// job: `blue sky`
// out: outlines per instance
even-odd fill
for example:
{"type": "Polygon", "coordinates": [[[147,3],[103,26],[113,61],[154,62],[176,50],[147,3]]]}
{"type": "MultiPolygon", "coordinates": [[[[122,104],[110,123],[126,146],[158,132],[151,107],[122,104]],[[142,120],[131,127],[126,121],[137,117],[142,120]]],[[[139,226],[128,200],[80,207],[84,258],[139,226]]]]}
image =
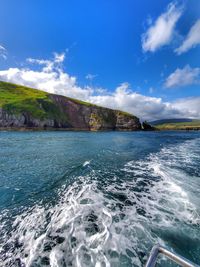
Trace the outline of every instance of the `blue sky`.
{"type": "Polygon", "coordinates": [[[200,117],[200,93],[199,88],[200,82],[200,68],[199,64],[200,54],[200,1],[196,0],[185,1],[129,0],[75,0],[71,1],[65,0],[56,1],[22,0],[1,0],[0,17],[0,79],[23,84],[47,91],[75,97],[113,108],[119,108],[134,113],[140,117],[147,119],[154,119],[166,117],[183,117],[187,116],[196,118],[200,117]],[[143,110],[141,106],[144,102],[143,110]]]}

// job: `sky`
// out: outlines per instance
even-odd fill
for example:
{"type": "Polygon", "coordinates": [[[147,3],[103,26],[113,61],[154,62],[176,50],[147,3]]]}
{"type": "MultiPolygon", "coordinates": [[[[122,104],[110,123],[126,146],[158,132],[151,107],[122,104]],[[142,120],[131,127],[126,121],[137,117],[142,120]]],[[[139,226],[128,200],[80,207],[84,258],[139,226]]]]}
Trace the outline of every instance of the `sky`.
{"type": "Polygon", "coordinates": [[[154,120],[164,118],[200,118],[200,0],[161,1],[155,0],[63,0],[58,1],[54,0],[0,0],[0,80],[21,84],[49,92],[72,97],[115,109],[120,109],[134,114],[144,120],[154,120]]]}

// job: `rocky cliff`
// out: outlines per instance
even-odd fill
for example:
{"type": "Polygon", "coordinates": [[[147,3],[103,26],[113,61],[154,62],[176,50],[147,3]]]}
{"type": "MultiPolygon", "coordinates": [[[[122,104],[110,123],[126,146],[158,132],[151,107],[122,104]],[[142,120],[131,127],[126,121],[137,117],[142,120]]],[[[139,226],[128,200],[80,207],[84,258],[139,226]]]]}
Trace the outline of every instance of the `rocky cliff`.
{"type": "Polygon", "coordinates": [[[63,96],[50,94],[42,91],[22,86],[4,82],[0,82],[0,128],[27,129],[31,128],[40,129],[49,129],[51,128],[75,130],[90,130],[94,131],[101,130],[141,130],[141,125],[139,119],[131,114],[98,106],[85,102],[63,96]]]}

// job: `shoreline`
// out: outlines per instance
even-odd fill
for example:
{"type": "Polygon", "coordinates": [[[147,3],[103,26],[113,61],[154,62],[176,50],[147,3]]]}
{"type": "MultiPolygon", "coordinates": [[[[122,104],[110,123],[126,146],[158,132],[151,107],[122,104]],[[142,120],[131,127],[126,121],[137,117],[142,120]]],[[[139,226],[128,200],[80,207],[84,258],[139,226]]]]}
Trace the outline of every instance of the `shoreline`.
{"type": "Polygon", "coordinates": [[[169,129],[165,128],[157,128],[159,132],[160,131],[200,131],[200,127],[192,127],[190,128],[167,128],[169,129]]]}
{"type": "MultiPolygon", "coordinates": [[[[44,131],[42,132],[49,131],[60,131],[73,132],[77,131],[86,132],[134,132],[145,131],[143,130],[142,129],[140,130],[122,129],[109,129],[95,130],[79,128],[46,128],[26,127],[22,128],[8,127],[0,127],[0,132],[3,131],[8,131],[25,132],[31,132],[44,131]]],[[[146,131],[148,130],[144,130],[146,131]]]]}
{"type": "Polygon", "coordinates": [[[29,127],[20,127],[22,128],[14,127],[0,127],[0,132],[8,131],[11,132],[41,132],[50,131],[55,132],[53,131],[64,132],[79,132],[77,131],[86,132],[154,132],[173,131],[187,132],[190,131],[200,131],[200,127],[189,128],[185,129],[162,129],[156,128],[153,130],[141,129],[137,130],[125,129],[109,129],[95,130],[79,128],[51,128],[29,127]]]}

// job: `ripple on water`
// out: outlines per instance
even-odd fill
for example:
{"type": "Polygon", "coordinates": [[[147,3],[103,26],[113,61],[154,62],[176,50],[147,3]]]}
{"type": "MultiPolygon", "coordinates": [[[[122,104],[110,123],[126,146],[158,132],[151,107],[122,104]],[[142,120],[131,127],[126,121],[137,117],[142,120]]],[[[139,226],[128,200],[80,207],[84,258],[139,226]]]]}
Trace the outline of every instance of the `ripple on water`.
{"type": "MultiPolygon", "coordinates": [[[[16,263],[27,266],[88,266],[142,266],[152,245],[158,242],[166,245],[170,244],[170,240],[175,240],[175,245],[182,239],[187,240],[188,234],[195,244],[199,244],[200,240],[197,236],[200,221],[198,208],[192,201],[192,195],[185,188],[185,184],[192,178],[180,167],[184,164],[196,169],[195,161],[197,148],[195,144],[191,158],[188,152],[193,142],[185,142],[184,149],[180,146],[166,148],[147,157],[142,161],[133,161],[127,162],[121,172],[129,178],[113,182],[105,177],[101,187],[101,181],[94,177],[96,172],[91,167],[89,175],[80,176],[69,186],[58,191],[59,199],[57,204],[36,205],[32,208],[25,210],[21,214],[17,215],[12,225],[12,230],[8,233],[5,229],[6,219],[9,215],[9,211],[5,211],[1,214],[0,221],[4,223],[0,226],[2,242],[0,249],[0,264],[11,266],[16,263]],[[174,230],[177,235],[172,235],[174,230]]],[[[84,167],[91,163],[87,160],[82,166],[84,167]]],[[[194,246],[197,254],[199,248],[194,246]]]]}

